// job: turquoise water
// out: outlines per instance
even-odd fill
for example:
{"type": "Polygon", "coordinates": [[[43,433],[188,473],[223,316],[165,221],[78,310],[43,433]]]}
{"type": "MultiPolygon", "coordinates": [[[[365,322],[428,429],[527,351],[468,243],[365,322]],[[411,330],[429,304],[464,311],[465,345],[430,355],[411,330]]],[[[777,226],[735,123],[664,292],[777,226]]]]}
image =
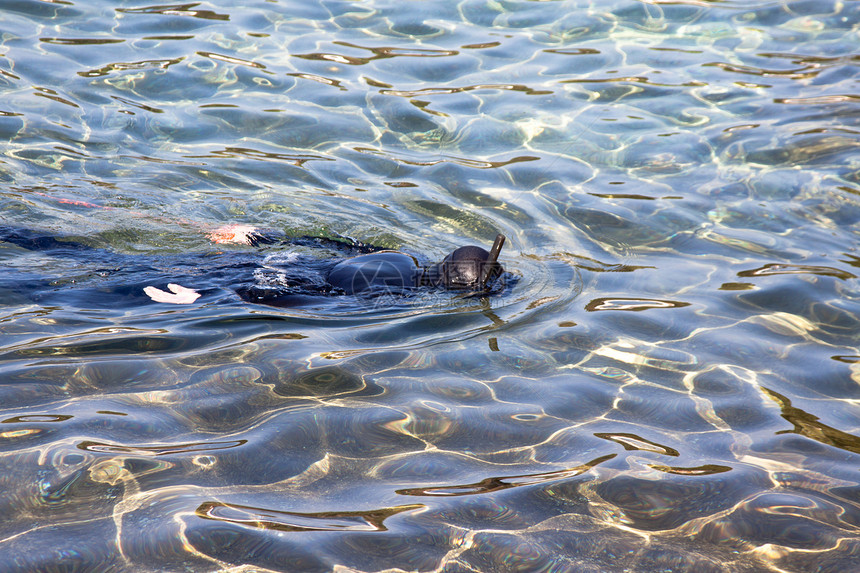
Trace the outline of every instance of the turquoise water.
{"type": "Polygon", "coordinates": [[[170,5],[100,0],[1,0],[0,19],[0,225],[66,238],[112,253],[103,260],[53,255],[0,242],[0,571],[697,571],[853,571],[860,551],[860,252],[860,2],[758,2],[366,1],[219,1],[170,5]],[[205,234],[233,222],[299,235],[341,235],[437,260],[461,244],[490,244],[498,232],[509,238],[500,260],[515,279],[507,293],[484,298],[430,291],[410,301],[320,298],[319,303],[288,310],[243,302],[225,283],[190,305],[157,304],[138,296],[147,282],[134,261],[148,261],[189,288],[218,257],[251,255],[268,265],[279,249],[213,245],[205,234]]]}

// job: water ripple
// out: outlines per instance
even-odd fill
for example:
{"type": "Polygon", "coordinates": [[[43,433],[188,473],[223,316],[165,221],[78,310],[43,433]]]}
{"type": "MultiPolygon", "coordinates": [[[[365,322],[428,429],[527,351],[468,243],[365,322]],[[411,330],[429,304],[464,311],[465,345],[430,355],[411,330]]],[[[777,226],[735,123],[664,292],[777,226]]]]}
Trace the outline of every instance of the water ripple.
{"type": "Polygon", "coordinates": [[[397,514],[421,509],[425,506],[419,504],[405,505],[378,510],[359,512],[331,512],[303,513],[282,511],[221,502],[205,502],[199,506],[195,512],[197,516],[208,520],[278,531],[388,531],[384,523],[386,519],[397,514]]]}
{"type": "Polygon", "coordinates": [[[230,442],[220,441],[152,446],[144,446],[140,445],[130,446],[89,441],[83,441],[76,445],[79,449],[91,452],[115,454],[119,453],[148,456],[155,456],[214,451],[242,446],[248,440],[237,440],[230,442]]]}
{"type": "Polygon", "coordinates": [[[860,548],[857,464],[860,446],[856,409],[860,381],[857,230],[860,223],[857,2],[736,3],[704,0],[507,2],[368,2],[148,3],[5,0],[0,45],[0,222],[64,242],[67,248],[49,252],[0,241],[0,551],[9,572],[58,570],[481,571],[851,571],[860,548]],[[207,236],[227,223],[254,226],[293,236],[346,237],[407,253],[427,265],[465,244],[487,245],[502,232],[505,281],[488,296],[427,290],[410,297],[318,297],[302,307],[279,308],[245,302],[236,294],[255,268],[289,260],[285,245],[214,245],[207,236]],[[199,288],[201,299],[187,306],[154,304],[141,289],[157,282],[199,288]]]}
{"type": "Polygon", "coordinates": [[[116,8],[117,12],[129,14],[156,14],[170,16],[185,16],[210,20],[229,20],[229,15],[219,13],[209,10],[201,10],[195,9],[202,3],[198,2],[193,3],[169,5],[162,5],[134,8],[116,8]]]}

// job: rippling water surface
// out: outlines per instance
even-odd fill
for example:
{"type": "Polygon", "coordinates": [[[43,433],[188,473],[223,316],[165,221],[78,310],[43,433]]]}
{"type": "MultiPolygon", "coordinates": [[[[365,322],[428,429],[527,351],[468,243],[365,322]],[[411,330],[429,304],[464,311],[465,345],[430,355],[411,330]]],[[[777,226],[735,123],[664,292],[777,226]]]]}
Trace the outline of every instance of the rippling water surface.
{"type": "Polygon", "coordinates": [[[860,253],[860,1],[384,1],[286,0],[168,4],[99,0],[2,0],[0,15],[0,224],[96,248],[50,252],[0,242],[0,571],[638,571],[853,571],[860,553],[860,253]],[[227,223],[250,224],[296,235],[347,236],[436,261],[457,246],[509,237],[500,259],[514,279],[505,292],[484,298],[432,291],[410,300],[324,297],[300,308],[277,308],[243,302],[232,289],[231,260],[270,261],[280,247],[214,246],[205,233],[227,223]],[[170,281],[206,287],[196,303],[183,306],[149,302],[140,289],[170,281]]]}

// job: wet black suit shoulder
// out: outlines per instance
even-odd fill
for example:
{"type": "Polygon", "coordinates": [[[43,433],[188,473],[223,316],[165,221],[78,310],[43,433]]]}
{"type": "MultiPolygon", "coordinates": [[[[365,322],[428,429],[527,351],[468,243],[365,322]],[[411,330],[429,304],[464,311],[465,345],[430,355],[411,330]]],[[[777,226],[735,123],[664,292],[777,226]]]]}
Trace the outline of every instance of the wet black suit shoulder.
{"type": "Polygon", "coordinates": [[[240,296],[247,301],[275,306],[292,306],[307,302],[309,297],[324,295],[360,295],[402,294],[419,285],[423,270],[416,258],[401,252],[388,250],[348,239],[336,239],[306,236],[281,239],[279,243],[290,248],[285,251],[276,251],[264,257],[252,283],[236,288],[240,296]]]}
{"type": "Polygon", "coordinates": [[[64,289],[71,298],[118,302],[147,298],[141,289],[149,284],[161,288],[170,283],[178,283],[201,292],[230,289],[249,302],[278,306],[292,306],[305,303],[322,296],[365,293],[377,288],[395,292],[414,287],[420,272],[418,261],[411,256],[345,238],[312,237],[308,236],[290,237],[259,233],[249,236],[249,244],[262,248],[249,251],[224,251],[178,255],[129,255],[87,245],[76,239],[33,230],[0,227],[0,267],[5,258],[17,256],[8,249],[11,245],[49,257],[47,266],[40,257],[38,265],[12,265],[19,270],[0,276],[0,304],[3,291],[16,293],[34,301],[44,300],[64,289]],[[7,244],[6,254],[1,246],[7,244]]]}

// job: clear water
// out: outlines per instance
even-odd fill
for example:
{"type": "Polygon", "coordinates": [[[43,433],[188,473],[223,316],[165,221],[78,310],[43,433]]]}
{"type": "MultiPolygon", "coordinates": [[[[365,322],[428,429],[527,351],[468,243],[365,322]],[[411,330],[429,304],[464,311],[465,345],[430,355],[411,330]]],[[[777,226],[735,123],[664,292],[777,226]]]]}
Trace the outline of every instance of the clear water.
{"type": "Polygon", "coordinates": [[[66,236],[114,254],[103,261],[55,256],[0,243],[0,570],[5,571],[779,571],[853,571],[860,551],[860,253],[860,1],[398,1],[218,1],[169,5],[107,0],[1,0],[0,10],[0,208],[2,225],[66,236]],[[191,287],[215,257],[277,254],[210,244],[204,233],[228,222],[263,226],[295,234],[339,234],[436,259],[463,243],[489,244],[498,231],[509,238],[500,260],[519,279],[509,293],[484,299],[437,293],[406,303],[324,299],[307,308],[281,309],[246,303],[216,284],[191,306],[156,304],[135,295],[153,275],[138,273],[135,260],[191,287]]]}

